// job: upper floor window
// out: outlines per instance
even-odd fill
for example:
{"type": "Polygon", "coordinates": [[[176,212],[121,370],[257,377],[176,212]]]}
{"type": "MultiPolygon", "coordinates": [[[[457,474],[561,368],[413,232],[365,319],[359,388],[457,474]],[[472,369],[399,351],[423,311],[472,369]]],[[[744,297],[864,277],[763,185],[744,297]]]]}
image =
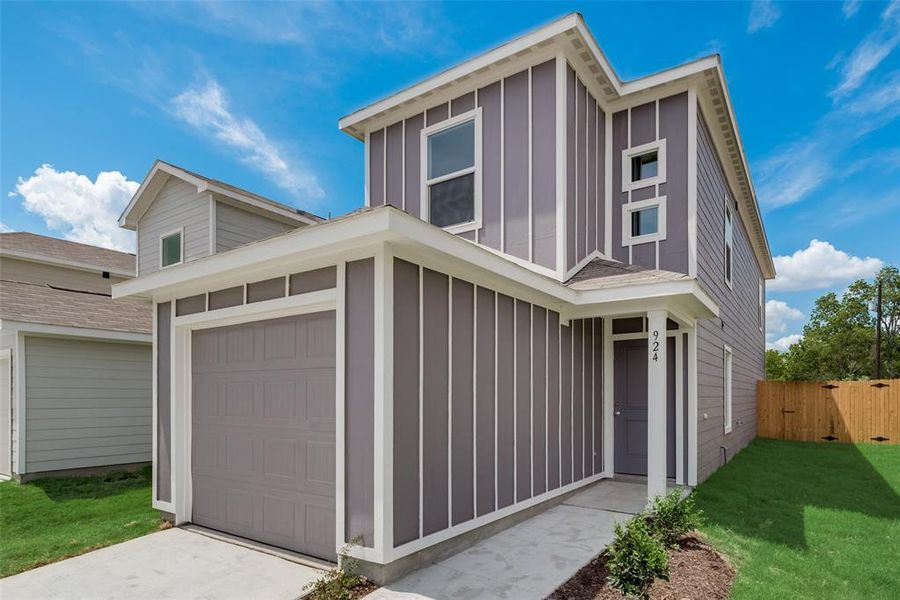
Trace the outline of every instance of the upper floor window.
{"type": "Polygon", "coordinates": [[[430,223],[456,233],[476,229],[481,221],[480,191],[480,148],[479,116],[478,109],[423,129],[423,176],[422,213],[430,223]]]}
{"type": "Polygon", "coordinates": [[[725,282],[732,287],[733,263],[733,214],[728,196],[726,194],[725,201],[724,232],[724,251],[725,259],[724,274],[725,282]]]}
{"type": "Polygon", "coordinates": [[[165,235],[160,238],[160,267],[162,268],[179,264],[183,261],[183,230],[180,229],[165,235]]]}
{"type": "Polygon", "coordinates": [[[622,190],[627,191],[664,183],[666,179],[666,140],[663,139],[623,150],[622,155],[622,190]]]}
{"type": "Polygon", "coordinates": [[[666,239],[666,196],[656,198],[628,203],[622,205],[622,242],[623,246],[666,239]]]}

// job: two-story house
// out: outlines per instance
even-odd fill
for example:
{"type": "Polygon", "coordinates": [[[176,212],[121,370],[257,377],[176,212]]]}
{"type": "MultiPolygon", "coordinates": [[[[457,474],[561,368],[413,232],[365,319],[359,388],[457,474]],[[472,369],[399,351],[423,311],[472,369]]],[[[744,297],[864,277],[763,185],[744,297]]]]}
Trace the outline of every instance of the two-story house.
{"type": "MultiPolygon", "coordinates": [[[[646,476],[648,498],[665,491],[667,481],[694,486],[755,437],[755,382],[764,377],[764,286],[774,269],[718,55],[625,83],[617,76],[579,15],[570,15],[344,117],[339,128],[365,145],[365,208],[223,253],[211,245],[207,256],[115,285],[115,295],[141,295],[155,302],[157,437],[155,460],[161,478],[153,502],[180,523],[190,522],[331,560],[346,541],[362,540],[352,551],[378,580],[394,577],[422,557],[602,478],[628,474],[646,476]]],[[[142,250],[166,245],[162,232],[134,216],[142,250]]],[[[185,220],[184,247],[192,243],[185,220]]]]}

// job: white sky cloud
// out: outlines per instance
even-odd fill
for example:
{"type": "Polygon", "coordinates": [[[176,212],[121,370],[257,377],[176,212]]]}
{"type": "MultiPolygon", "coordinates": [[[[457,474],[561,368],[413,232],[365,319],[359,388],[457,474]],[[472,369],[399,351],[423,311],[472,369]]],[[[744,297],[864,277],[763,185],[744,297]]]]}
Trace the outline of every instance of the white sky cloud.
{"type": "Polygon", "coordinates": [[[98,174],[95,181],[84,175],[71,171],[57,171],[53,166],[45,164],[38,168],[30,178],[18,178],[15,195],[22,198],[22,205],[26,210],[42,217],[48,229],[62,234],[65,239],[129,252],[134,250],[134,233],[119,227],[117,219],[139,186],[138,182],[130,181],[119,171],[105,171],[98,174]]]}
{"type": "Polygon", "coordinates": [[[754,0],[751,5],[747,30],[750,33],[771,27],[778,21],[781,16],[781,10],[770,0],[754,0]]]}
{"type": "Polygon", "coordinates": [[[871,277],[883,266],[883,262],[877,258],[870,257],[860,258],[837,249],[828,242],[813,239],[807,248],[798,250],[791,255],[773,257],[777,274],[775,280],[770,283],[767,289],[771,291],[795,291],[821,289],[848,283],[857,279],[871,277]]]}
{"type": "Polygon", "coordinates": [[[767,349],[774,349],[784,353],[791,345],[802,339],[802,335],[798,334],[792,334],[790,335],[784,336],[766,344],[767,349]]]}
{"type": "Polygon", "coordinates": [[[854,49],[848,58],[842,62],[841,75],[841,80],[831,93],[832,97],[839,98],[844,96],[860,87],[870,73],[876,69],[900,44],[900,0],[893,0],[882,13],[879,27],[866,36],[854,49]]]}
{"type": "Polygon", "coordinates": [[[855,15],[858,11],[861,5],[861,0],[845,0],[842,5],[841,9],[844,16],[849,19],[855,15]]]}
{"type": "Polygon", "coordinates": [[[304,166],[286,158],[283,151],[252,119],[236,114],[231,110],[224,89],[214,80],[210,78],[202,85],[188,89],[175,97],[172,103],[172,111],[175,116],[201,133],[209,134],[236,152],[241,161],[270,179],[277,185],[295,196],[314,202],[323,198],[325,194],[315,174],[304,166]]]}
{"type": "Polygon", "coordinates": [[[766,330],[767,334],[783,334],[787,332],[790,324],[798,321],[804,318],[804,314],[799,310],[790,306],[783,301],[777,300],[768,300],[766,303],[766,330]]]}
{"type": "Polygon", "coordinates": [[[14,230],[5,223],[1,221],[0,222],[0,233],[4,233],[13,231],[14,230]]]}

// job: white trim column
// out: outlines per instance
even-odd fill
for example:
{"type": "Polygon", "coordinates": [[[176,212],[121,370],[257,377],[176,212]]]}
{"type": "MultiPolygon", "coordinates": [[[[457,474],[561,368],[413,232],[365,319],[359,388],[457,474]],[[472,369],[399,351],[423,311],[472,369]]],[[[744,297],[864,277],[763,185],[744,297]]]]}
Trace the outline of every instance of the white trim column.
{"type": "Polygon", "coordinates": [[[666,493],[667,447],[666,440],[667,408],[667,370],[666,366],[667,354],[666,328],[668,313],[664,310],[652,310],[647,312],[648,318],[648,409],[647,425],[648,429],[647,476],[647,490],[648,502],[657,496],[666,493]]]}

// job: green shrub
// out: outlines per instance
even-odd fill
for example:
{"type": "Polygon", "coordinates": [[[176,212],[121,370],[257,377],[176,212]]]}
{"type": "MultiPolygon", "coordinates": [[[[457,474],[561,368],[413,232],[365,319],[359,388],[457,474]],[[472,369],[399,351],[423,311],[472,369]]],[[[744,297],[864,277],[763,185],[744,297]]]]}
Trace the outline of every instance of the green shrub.
{"type": "Polygon", "coordinates": [[[309,590],[308,600],[349,600],[353,590],[365,580],[355,572],[359,562],[348,554],[352,545],[360,543],[355,539],[342,548],[339,557],[339,563],[338,567],[328,570],[316,581],[305,585],[303,591],[309,590]]]}
{"type": "Polygon", "coordinates": [[[669,575],[668,558],[665,546],[650,533],[646,518],[642,515],[637,515],[624,525],[616,524],[614,540],[607,550],[609,559],[607,563],[610,573],[607,580],[611,586],[629,597],[647,598],[649,589],[656,578],[668,579],[669,575]]]}
{"type": "Polygon", "coordinates": [[[702,511],[695,506],[693,493],[684,495],[680,489],[676,489],[664,496],[657,496],[654,500],[647,516],[650,533],[658,539],[668,548],[676,547],[678,540],[684,535],[700,526],[702,522],[702,511]]]}

